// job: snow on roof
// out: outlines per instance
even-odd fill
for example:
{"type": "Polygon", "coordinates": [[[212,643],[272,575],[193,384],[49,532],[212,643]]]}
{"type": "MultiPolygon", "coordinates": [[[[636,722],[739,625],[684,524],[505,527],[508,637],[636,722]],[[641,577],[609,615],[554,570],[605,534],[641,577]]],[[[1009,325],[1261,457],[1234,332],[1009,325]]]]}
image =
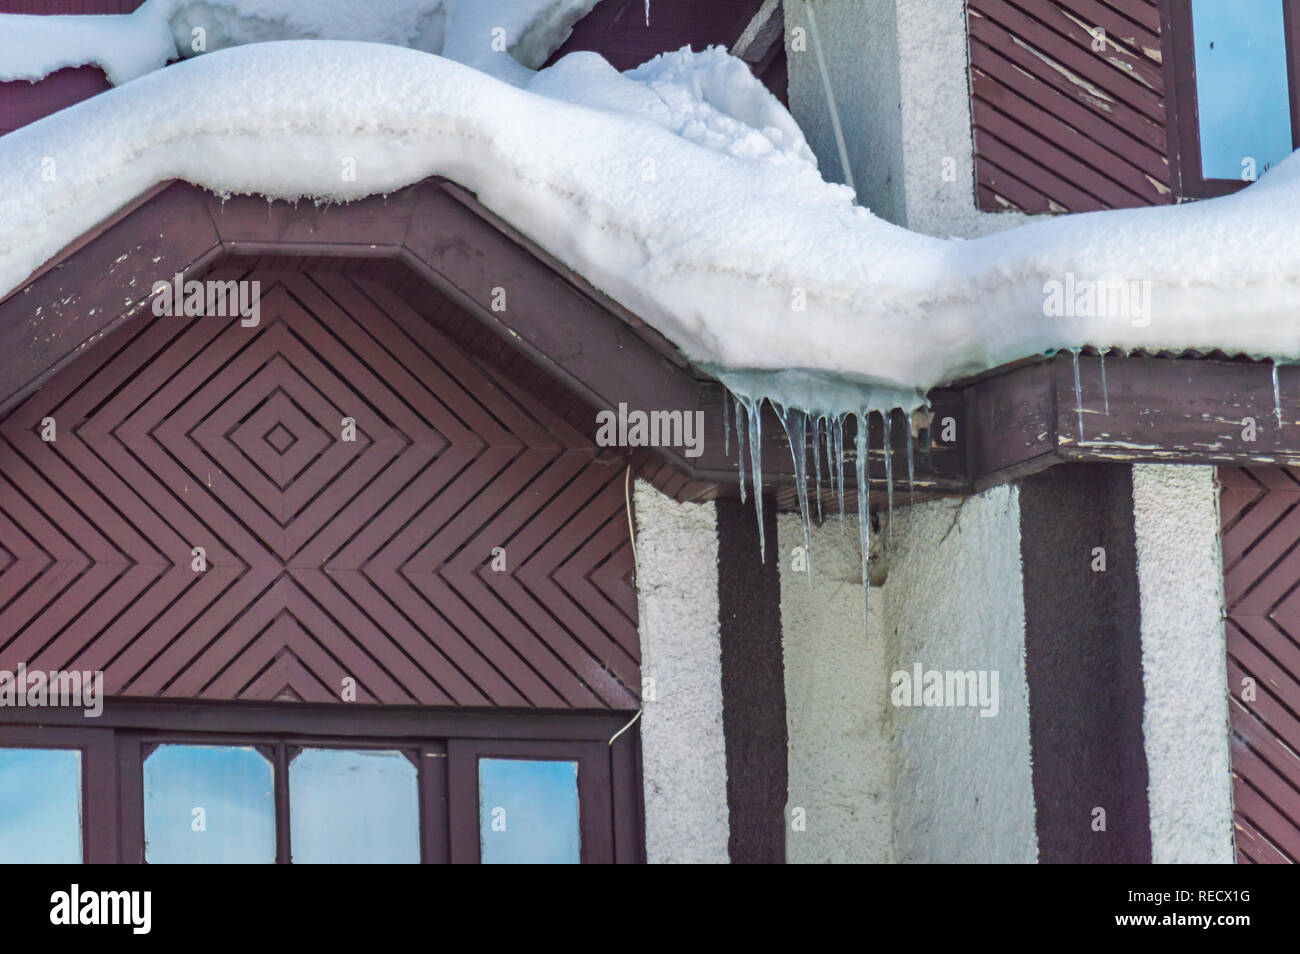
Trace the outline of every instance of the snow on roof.
{"type": "Polygon", "coordinates": [[[577,53],[534,75],[517,64],[504,72],[510,83],[446,58],[398,46],[323,40],[262,43],[223,50],[152,73],[0,138],[0,295],[6,294],[65,245],[158,182],[180,178],[220,193],[340,202],[394,190],[436,174],[455,181],[592,283],[663,332],[698,364],[721,372],[736,391],[821,413],[912,405],[933,385],[1026,356],[1065,348],[1198,349],[1300,359],[1300,160],[1289,158],[1239,194],[1193,204],[1062,216],[975,240],[942,240],[895,227],[855,204],[848,188],[824,182],[793,119],[738,60],[719,50],[672,53],[622,75],[595,54],[577,53]]]}
{"type": "Polygon", "coordinates": [[[482,67],[496,60],[518,77],[517,63],[529,68],[539,68],[568,36],[574,23],[591,11],[597,0],[364,0],[192,0],[146,0],[132,15],[80,16],[0,15],[0,81],[38,80],[62,68],[98,64],[115,86],[162,67],[170,60],[249,43],[291,39],[328,39],[379,42],[437,53],[482,67]],[[491,57],[502,40],[514,59],[491,57]]]}

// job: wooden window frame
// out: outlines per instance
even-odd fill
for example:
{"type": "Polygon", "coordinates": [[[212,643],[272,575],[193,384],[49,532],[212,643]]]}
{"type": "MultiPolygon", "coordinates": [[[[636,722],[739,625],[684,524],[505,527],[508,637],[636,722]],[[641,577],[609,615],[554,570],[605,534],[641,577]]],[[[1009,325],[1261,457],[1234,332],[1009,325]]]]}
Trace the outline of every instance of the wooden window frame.
{"type": "Polygon", "coordinates": [[[398,751],[416,767],[419,798],[420,863],[443,863],[447,860],[437,841],[439,834],[445,844],[446,830],[436,810],[430,811],[428,795],[435,790],[445,788],[445,744],[437,741],[418,742],[370,737],[346,738],[335,736],[266,735],[151,731],[138,732],[124,731],[118,734],[120,777],[124,786],[130,785],[130,796],[121,803],[130,810],[122,812],[123,845],[130,851],[129,861],[144,860],[144,824],[143,775],[144,764],[153,752],[165,745],[249,746],[257,750],[271,766],[273,775],[276,864],[292,863],[289,768],[294,757],[306,748],[351,750],[398,751]],[[433,758],[441,760],[436,766],[430,763],[433,758]]]}
{"type": "MultiPolygon", "coordinates": [[[[1171,145],[1170,154],[1171,175],[1176,177],[1178,196],[1185,198],[1209,198],[1233,193],[1250,184],[1245,180],[1203,177],[1199,129],[1199,114],[1196,81],[1195,48],[1191,0],[1166,0],[1162,10],[1162,34],[1168,39],[1162,44],[1166,67],[1166,87],[1173,92],[1166,100],[1167,137],[1171,145]]],[[[1282,0],[1283,6],[1293,149],[1300,148],[1300,0],[1282,0]]]]}
{"type": "Polygon", "coordinates": [[[612,787],[607,743],[505,740],[450,740],[447,753],[451,862],[456,863],[478,863],[480,859],[480,812],[478,796],[478,761],[483,758],[532,759],[576,762],[579,800],[580,863],[612,863],[615,857],[613,831],[607,820],[613,816],[612,787]]]}
{"type": "Polygon", "coordinates": [[[116,766],[113,734],[111,730],[94,727],[46,727],[0,724],[0,748],[76,749],[81,751],[81,821],[82,861],[89,865],[116,862],[119,852],[118,830],[119,804],[116,784],[116,766]]]}
{"type": "Polygon", "coordinates": [[[427,864],[480,862],[477,761],[481,757],[556,759],[578,761],[580,806],[581,858],[582,863],[635,863],[644,861],[639,735],[634,726],[610,746],[609,738],[626,724],[631,714],[456,712],[430,709],[221,703],[183,704],[109,700],[100,719],[87,720],[80,710],[0,710],[0,747],[75,748],[82,749],[83,860],[89,863],[145,862],[143,767],[149,753],[162,744],[252,745],[271,761],[275,782],[276,863],[291,863],[288,767],[293,754],[305,747],[400,750],[416,764],[420,806],[420,861],[427,864]]]}

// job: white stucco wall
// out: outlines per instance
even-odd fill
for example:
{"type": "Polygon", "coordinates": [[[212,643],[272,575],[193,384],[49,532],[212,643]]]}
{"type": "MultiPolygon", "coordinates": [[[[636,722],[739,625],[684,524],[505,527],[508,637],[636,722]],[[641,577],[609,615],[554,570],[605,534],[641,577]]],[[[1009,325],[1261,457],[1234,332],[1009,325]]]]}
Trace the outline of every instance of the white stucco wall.
{"type": "Polygon", "coordinates": [[[804,545],[802,524],[797,514],[782,514],[778,521],[788,751],[787,860],[792,863],[888,863],[893,861],[888,689],[883,630],[884,593],[872,587],[869,626],[864,634],[862,583],[856,517],[846,520],[843,534],[836,518],[812,530],[813,577],[793,569],[793,550],[804,545]],[[803,831],[790,827],[793,809],[803,809],[803,831]]]}
{"type": "Polygon", "coordinates": [[[812,531],[813,580],[793,569],[792,551],[804,541],[797,515],[779,517],[783,632],[789,743],[789,823],[793,807],[805,809],[806,830],[787,833],[787,859],[792,862],[1035,862],[1037,853],[1024,656],[1024,617],[1017,488],[1003,486],[967,500],[919,504],[896,512],[892,539],[887,531],[877,535],[873,560],[887,574],[883,587],[872,587],[870,625],[863,633],[861,577],[855,519],[847,522],[843,538],[834,518],[812,531]],[[996,670],[999,674],[998,715],[981,718],[978,708],[895,708],[891,702],[890,675],[919,663],[927,670],[996,670]]]}
{"type": "Polygon", "coordinates": [[[900,74],[903,167],[905,171],[905,224],[911,229],[935,235],[969,237],[991,233],[1023,223],[1033,218],[1018,212],[982,212],[976,207],[966,10],[965,0],[895,0],[900,74]],[[944,175],[945,166],[956,171],[955,177],[944,175]]]}
{"type": "Polygon", "coordinates": [[[1148,794],[1153,861],[1157,863],[1233,863],[1233,814],[1230,769],[1225,636],[1217,487],[1213,467],[1162,464],[1133,466],[1134,510],[1140,596],[1145,703],[1143,729],[1149,776],[1148,794]]]}
{"type": "MultiPolygon", "coordinates": [[[[969,62],[964,0],[814,0],[817,20],[861,204],[892,222],[933,235],[972,237],[1022,224],[1032,218],[1016,212],[981,212],[976,208],[969,86],[969,62]]],[[[822,84],[810,38],[805,52],[792,49],[795,28],[808,29],[803,0],[791,0],[785,5],[791,110],[808,139],[826,178],[843,181],[822,84]]]]}
{"type": "Polygon", "coordinates": [[[918,662],[927,670],[999,671],[999,714],[983,718],[977,708],[891,708],[895,855],[899,862],[1036,862],[1037,850],[1024,653],[1024,612],[1021,568],[1018,488],[1005,485],[961,501],[932,501],[895,513],[894,542],[888,551],[888,576],[884,586],[889,670],[909,670],[918,662]]]}
{"type": "Polygon", "coordinates": [[[641,727],[647,861],[654,863],[727,863],[729,835],[726,759],[722,717],[716,514],[713,504],[679,504],[641,481],[635,488],[637,575],[643,677],[654,679],[654,700],[645,699],[641,727]]]}

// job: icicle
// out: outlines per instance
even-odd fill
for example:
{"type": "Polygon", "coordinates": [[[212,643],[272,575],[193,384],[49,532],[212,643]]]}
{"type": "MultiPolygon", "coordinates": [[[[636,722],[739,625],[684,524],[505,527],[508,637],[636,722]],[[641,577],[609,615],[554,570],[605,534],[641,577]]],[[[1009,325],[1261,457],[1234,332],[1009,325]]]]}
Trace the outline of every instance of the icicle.
{"type": "Polygon", "coordinates": [[[650,27],[650,14],[651,0],[645,0],[644,6],[645,22],[646,27],[650,27]]]}
{"type": "Polygon", "coordinates": [[[1282,412],[1280,400],[1280,390],[1278,364],[1275,359],[1272,364],[1272,380],[1275,409],[1275,415],[1280,428],[1283,423],[1282,412]]]}
{"type": "Polygon", "coordinates": [[[731,420],[729,410],[730,399],[729,392],[724,390],[723,394],[724,402],[723,412],[724,426],[724,457],[729,457],[730,424],[731,420]]]}
{"type": "Polygon", "coordinates": [[[909,412],[905,423],[909,494],[909,507],[914,505],[914,486],[915,480],[914,457],[914,441],[912,427],[911,415],[909,412]]]}
{"type": "Polygon", "coordinates": [[[868,434],[867,417],[865,413],[859,411],[855,416],[856,428],[856,467],[858,512],[861,555],[862,581],[864,589],[864,632],[868,624],[869,580],[869,561],[870,527],[868,517],[869,486],[867,461],[868,453],[868,434]]]}
{"type": "Polygon", "coordinates": [[[807,450],[807,416],[803,411],[789,407],[777,406],[776,409],[784,427],[789,443],[792,457],[798,502],[803,528],[805,555],[805,564],[811,584],[811,574],[810,506],[808,497],[807,450]]]}
{"type": "Polygon", "coordinates": [[[745,413],[745,408],[740,399],[735,397],[736,433],[737,431],[738,454],[737,467],[739,480],[740,496],[742,504],[746,502],[745,463],[745,438],[746,428],[742,417],[745,413]]]}
{"type": "Polygon", "coordinates": [[[1083,440],[1083,412],[1081,398],[1081,391],[1079,361],[1079,349],[1071,349],[1073,360],[1073,367],[1076,404],[1076,410],[1078,422],[1078,438],[1081,443],[1083,440]]]}
{"type": "Polygon", "coordinates": [[[884,429],[884,450],[886,477],[887,499],[887,513],[889,521],[889,540],[892,545],[893,476],[892,471],[892,411],[886,411],[882,413],[884,429]]]}
{"type": "Polygon", "coordinates": [[[762,502],[761,461],[762,448],[761,425],[761,416],[762,398],[748,402],[746,407],[749,429],[750,458],[752,467],[753,489],[757,516],[760,541],[760,562],[765,563],[765,535],[762,502]]]}
{"type": "MultiPolygon", "coordinates": [[[[841,489],[836,477],[836,470],[835,461],[837,453],[834,428],[837,419],[832,415],[827,417],[824,428],[825,432],[827,471],[829,485],[829,493],[833,499],[839,496],[841,489]]],[[[841,532],[843,532],[843,515],[841,506],[840,513],[841,532]]]]}
{"type": "Polygon", "coordinates": [[[820,415],[811,418],[812,424],[812,447],[815,475],[815,487],[817,507],[817,518],[819,527],[823,520],[821,496],[821,482],[822,478],[821,465],[821,440],[822,428],[821,423],[823,419],[820,415]]]}
{"type": "Polygon", "coordinates": [[[1109,417],[1109,403],[1105,361],[1105,351],[1099,351],[1100,360],[1101,380],[1103,391],[1105,416],[1109,417]]]}
{"type": "Polygon", "coordinates": [[[845,531],[844,515],[845,505],[845,477],[843,460],[844,452],[843,423],[844,425],[845,415],[838,415],[834,417],[832,433],[834,437],[834,455],[833,468],[835,472],[834,480],[837,486],[839,522],[842,536],[845,531]]]}

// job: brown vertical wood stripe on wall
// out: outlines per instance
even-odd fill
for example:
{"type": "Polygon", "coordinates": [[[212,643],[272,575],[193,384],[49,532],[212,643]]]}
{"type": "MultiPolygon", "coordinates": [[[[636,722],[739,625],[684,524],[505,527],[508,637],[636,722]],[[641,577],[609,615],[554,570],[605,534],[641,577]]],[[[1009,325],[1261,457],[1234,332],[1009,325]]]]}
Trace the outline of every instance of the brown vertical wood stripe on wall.
{"type": "Polygon", "coordinates": [[[1125,464],[1062,463],[1022,480],[1019,495],[1025,629],[1025,661],[1038,859],[1041,863],[1150,863],[1152,856],[1148,799],[1149,775],[1142,730],[1145,690],[1142,678],[1140,607],[1131,469],[1125,464]],[[1106,553],[1107,572],[1093,572],[1090,560],[1078,558],[1100,545],[1106,553]],[[1096,808],[1105,810],[1105,831],[1093,829],[1096,808]]]}
{"type": "Polygon", "coordinates": [[[1120,5],[1093,0],[969,0],[968,13],[971,94],[978,208],[988,211],[1071,212],[1171,203],[1171,180],[1166,147],[1165,84],[1162,63],[1160,14],[1155,0],[1132,0],[1120,5]]]}
{"type": "MultiPolygon", "coordinates": [[[[306,272],[226,269],[206,277],[261,281],[261,323],[254,329],[224,318],[141,317],[108,336],[19,405],[0,425],[0,668],[102,669],[112,695],[214,699],[339,701],[344,677],[355,678],[360,703],[629,710],[640,704],[639,646],[624,484],[625,464],[489,365],[476,360],[381,283],[324,265],[306,272]],[[344,417],[356,419],[356,441],[340,440],[344,417]],[[39,431],[45,418],[55,420],[56,441],[43,441],[39,431]],[[491,568],[493,547],[504,547],[505,572],[491,568]],[[192,569],[193,547],[205,548],[206,570],[192,569]]],[[[428,309],[454,323],[458,306],[428,309]]]]}
{"type": "Polygon", "coordinates": [[[1219,468],[1226,617],[1227,659],[1237,858],[1239,862],[1293,863],[1300,859],[1300,694],[1300,470],[1277,467],[1230,468],[1219,468]]]}

